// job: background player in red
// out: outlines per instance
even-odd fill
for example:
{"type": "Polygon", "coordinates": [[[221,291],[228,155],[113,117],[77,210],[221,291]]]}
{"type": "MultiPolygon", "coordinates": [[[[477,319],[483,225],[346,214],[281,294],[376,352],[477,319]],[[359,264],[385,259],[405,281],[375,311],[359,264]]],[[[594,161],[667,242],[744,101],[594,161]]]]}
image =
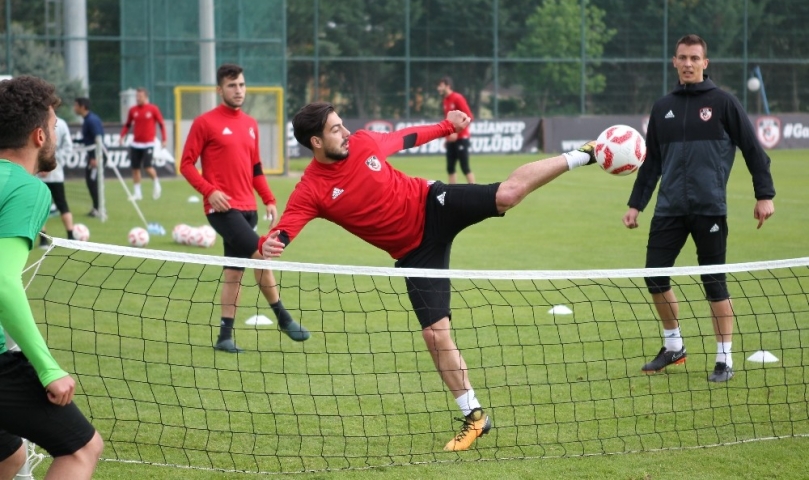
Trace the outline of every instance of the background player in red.
{"type": "MultiPolygon", "coordinates": [[[[471,169],[469,160],[470,138],[470,130],[468,126],[459,132],[455,132],[445,137],[446,165],[448,176],[448,183],[453,184],[457,183],[456,174],[456,164],[459,163],[468,183],[475,184],[475,177],[471,169]]],[[[437,90],[443,97],[443,109],[445,115],[454,110],[462,111],[472,120],[473,116],[464,96],[453,90],[453,83],[451,78],[447,76],[441,79],[437,86],[437,90]]]]}
{"type": "MultiPolygon", "coordinates": [[[[243,69],[236,64],[224,64],[217,70],[217,92],[223,101],[220,105],[194,120],[184,146],[181,163],[181,173],[204,198],[204,208],[209,223],[223,239],[225,256],[239,258],[262,258],[257,248],[259,238],[255,230],[258,220],[254,190],[259,194],[273,226],[277,221],[276,201],[264,176],[259,155],[258,123],[241,110],[246,91],[243,69]],[[196,168],[197,159],[201,159],[202,175],[196,168]]],[[[223,271],[224,283],[222,290],[222,313],[219,336],[214,348],[232,353],[240,352],[232,337],[233,327],[244,268],[226,266],[223,271]]],[[[295,341],[303,341],[309,338],[309,332],[292,319],[281,303],[279,289],[271,270],[255,270],[257,284],[277,317],[279,328],[295,341]]]]}
{"type": "MultiPolygon", "coordinates": [[[[451,111],[442,123],[407,128],[387,134],[362,130],[351,135],[330,103],[309,104],[299,111],[292,120],[295,138],[304,146],[314,151],[314,157],[290,197],[281,220],[261,241],[260,247],[265,258],[278,257],[309,221],[319,217],[329,220],[369,243],[389,253],[396,261],[396,267],[440,269],[449,269],[450,250],[455,236],[465,228],[487,218],[501,216],[530,193],[570,169],[595,162],[591,142],[580,149],[555,157],[526,164],[515,170],[505,182],[486,185],[449,185],[408,176],[392,167],[386,160],[388,155],[464,130],[472,119],[462,111],[451,111]]],[[[472,388],[465,363],[450,333],[450,280],[446,278],[407,278],[405,280],[409,297],[421,326],[423,337],[441,378],[452,393],[464,416],[460,431],[443,449],[455,451],[468,449],[477,438],[490,430],[491,424],[472,388]]]]}
{"type": "Polygon", "coordinates": [[[162,139],[162,146],[165,147],[167,135],[163,117],[159,108],[149,102],[148,91],[143,87],[136,89],[136,105],[130,108],[126,121],[120,133],[120,142],[123,146],[129,129],[132,128],[133,136],[129,151],[134,187],[134,200],[142,200],[141,179],[141,171],[142,167],[154,182],[153,193],[153,199],[158,199],[161,194],[161,187],[157,173],[152,164],[156,138],[156,126],[160,127],[162,139]]]}

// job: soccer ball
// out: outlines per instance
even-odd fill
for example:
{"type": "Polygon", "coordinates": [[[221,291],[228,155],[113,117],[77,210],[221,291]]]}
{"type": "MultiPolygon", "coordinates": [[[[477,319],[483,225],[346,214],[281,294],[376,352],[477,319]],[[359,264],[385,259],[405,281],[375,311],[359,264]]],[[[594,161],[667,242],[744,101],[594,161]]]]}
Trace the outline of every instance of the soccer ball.
{"type": "Polygon", "coordinates": [[[626,125],[613,125],[602,132],[596,140],[595,151],[596,160],[603,170],[610,174],[622,176],[635,172],[642,164],[646,156],[646,145],[643,136],[635,129],[626,125]]]}
{"type": "Polygon", "coordinates": [[[74,240],[81,241],[88,241],[90,237],[90,232],[87,226],[83,224],[78,223],[73,225],[73,236],[74,240]]]}
{"type": "Polygon", "coordinates": [[[197,246],[201,247],[204,246],[205,238],[203,232],[200,228],[196,227],[190,227],[190,231],[187,239],[186,244],[193,246],[197,246]]]}
{"type": "Polygon", "coordinates": [[[216,238],[216,231],[209,225],[205,225],[198,228],[202,234],[202,243],[199,245],[205,248],[208,248],[214,245],[216,238]]]}
{"type": "Polygon", "coordinates": [[[173,228],[172,235],[173,240],[177,243],[182,244],[187,244],[189,236],[191,232],[191,227],[185,224],[178,224],[173,228]]]}
{"type": "Polygon", "coordinates": [[[128,236],[128,240],[130,245],[134,247],[144,247],[148,244],[149,240],[149,235],[148,231],[141,227],[135,227],[129,231],[128,236]]]}

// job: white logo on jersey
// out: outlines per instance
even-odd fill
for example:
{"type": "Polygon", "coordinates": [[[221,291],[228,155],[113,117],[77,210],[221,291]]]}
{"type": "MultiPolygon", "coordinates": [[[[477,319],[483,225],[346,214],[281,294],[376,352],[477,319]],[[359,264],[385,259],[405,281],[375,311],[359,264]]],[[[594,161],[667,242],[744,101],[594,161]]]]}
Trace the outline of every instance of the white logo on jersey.
{"type": "Polygon", "coordinates": [[[226,126],[222,132],[223,135],[231,135],[232,133],[232,131],[227,127],[226,126]]]}
{"type": "Polygon", "coordinates": [[[665,116],[664,118],[667,119],[675,118],[675,115],[674,115],[672,110],[669,110],[669,111],[665,116]]]}
{"type": "Polygon", "coordinates": [[[344,189],[336,188],[336,186],[333,190],[332,195],[332,199],[334,200],[344,192],[344,189]]]}
{"type": "Polygon", "coordinates": [[[720,229],[718,225],[716,224],[714,224],[709,231],[711,233],[715,233],[719,231],[720,229]]]}
{"type": "Polygon", "coordinates": [[[372,156],[367,159],[366,158],[365,164],[373,171],[380,171],[381,169],[381,163],[376,156],[372,156]]]}
{"type": "Polygon", "coordinates": [[[445,198],[446,192],[442,192],[441,194],[436,197],[439,202],[442,206],[445,205],[445,198]]]}
{"type": "Polygon", "coordinates": [[[700,117],[702,120],[707,122],[712,116],[712,108],[708,107],[705,107],[700,109],[699,113],[700,117]]]}
{"type": "Polygon", "coordinates": [[[251,126],[249,129],[249,135],[254,139],[256,138],[254,130],[251,126]]]}

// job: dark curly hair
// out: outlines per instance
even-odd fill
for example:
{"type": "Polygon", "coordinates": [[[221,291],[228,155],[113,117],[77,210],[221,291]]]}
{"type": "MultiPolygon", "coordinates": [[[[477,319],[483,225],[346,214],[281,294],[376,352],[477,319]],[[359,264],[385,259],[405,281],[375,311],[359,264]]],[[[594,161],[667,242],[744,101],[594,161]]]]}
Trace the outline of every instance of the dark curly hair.
{"type": "Polygon", "coordinates": [[[37,128],[43,128],[49,136],[48,128],[49,110],[57,108],[61,102],[53,85],[39,78],[31,76],[20,76],[15,78],[0,82],[0,150],[14,150],[22,148],[26,145],[30,134],[37,128]]]}
{"type": "Polygon", "coordinates": [[[302,146],[312,150],[311,137],[316,136],[322,138],[328,116],[335,111],[333,104],[323,102],[316,102],[307,105],[299,110],[292,119],[293,132],[296,139],[302,146]]]}

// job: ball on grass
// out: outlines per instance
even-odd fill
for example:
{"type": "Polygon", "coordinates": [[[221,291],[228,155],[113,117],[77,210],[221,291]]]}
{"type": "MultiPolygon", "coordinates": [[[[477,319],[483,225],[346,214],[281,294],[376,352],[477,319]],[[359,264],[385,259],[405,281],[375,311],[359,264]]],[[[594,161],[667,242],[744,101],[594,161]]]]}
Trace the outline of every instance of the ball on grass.
{"type": "Polygon", "coordinates": [[[144,247],[148,245],[149,239],[149,234],[147,230],[141,227],[135,227],[130,230],[128,234],[128,240],[130,245],[134,247],[144,247]]]}
{"type": "Polygon", "coordinates": [[[73,225],[73,239],[80,241],[88,241],[90,237],[90,233],[89,229],[86,225],[79,223],[73,225]]]}

